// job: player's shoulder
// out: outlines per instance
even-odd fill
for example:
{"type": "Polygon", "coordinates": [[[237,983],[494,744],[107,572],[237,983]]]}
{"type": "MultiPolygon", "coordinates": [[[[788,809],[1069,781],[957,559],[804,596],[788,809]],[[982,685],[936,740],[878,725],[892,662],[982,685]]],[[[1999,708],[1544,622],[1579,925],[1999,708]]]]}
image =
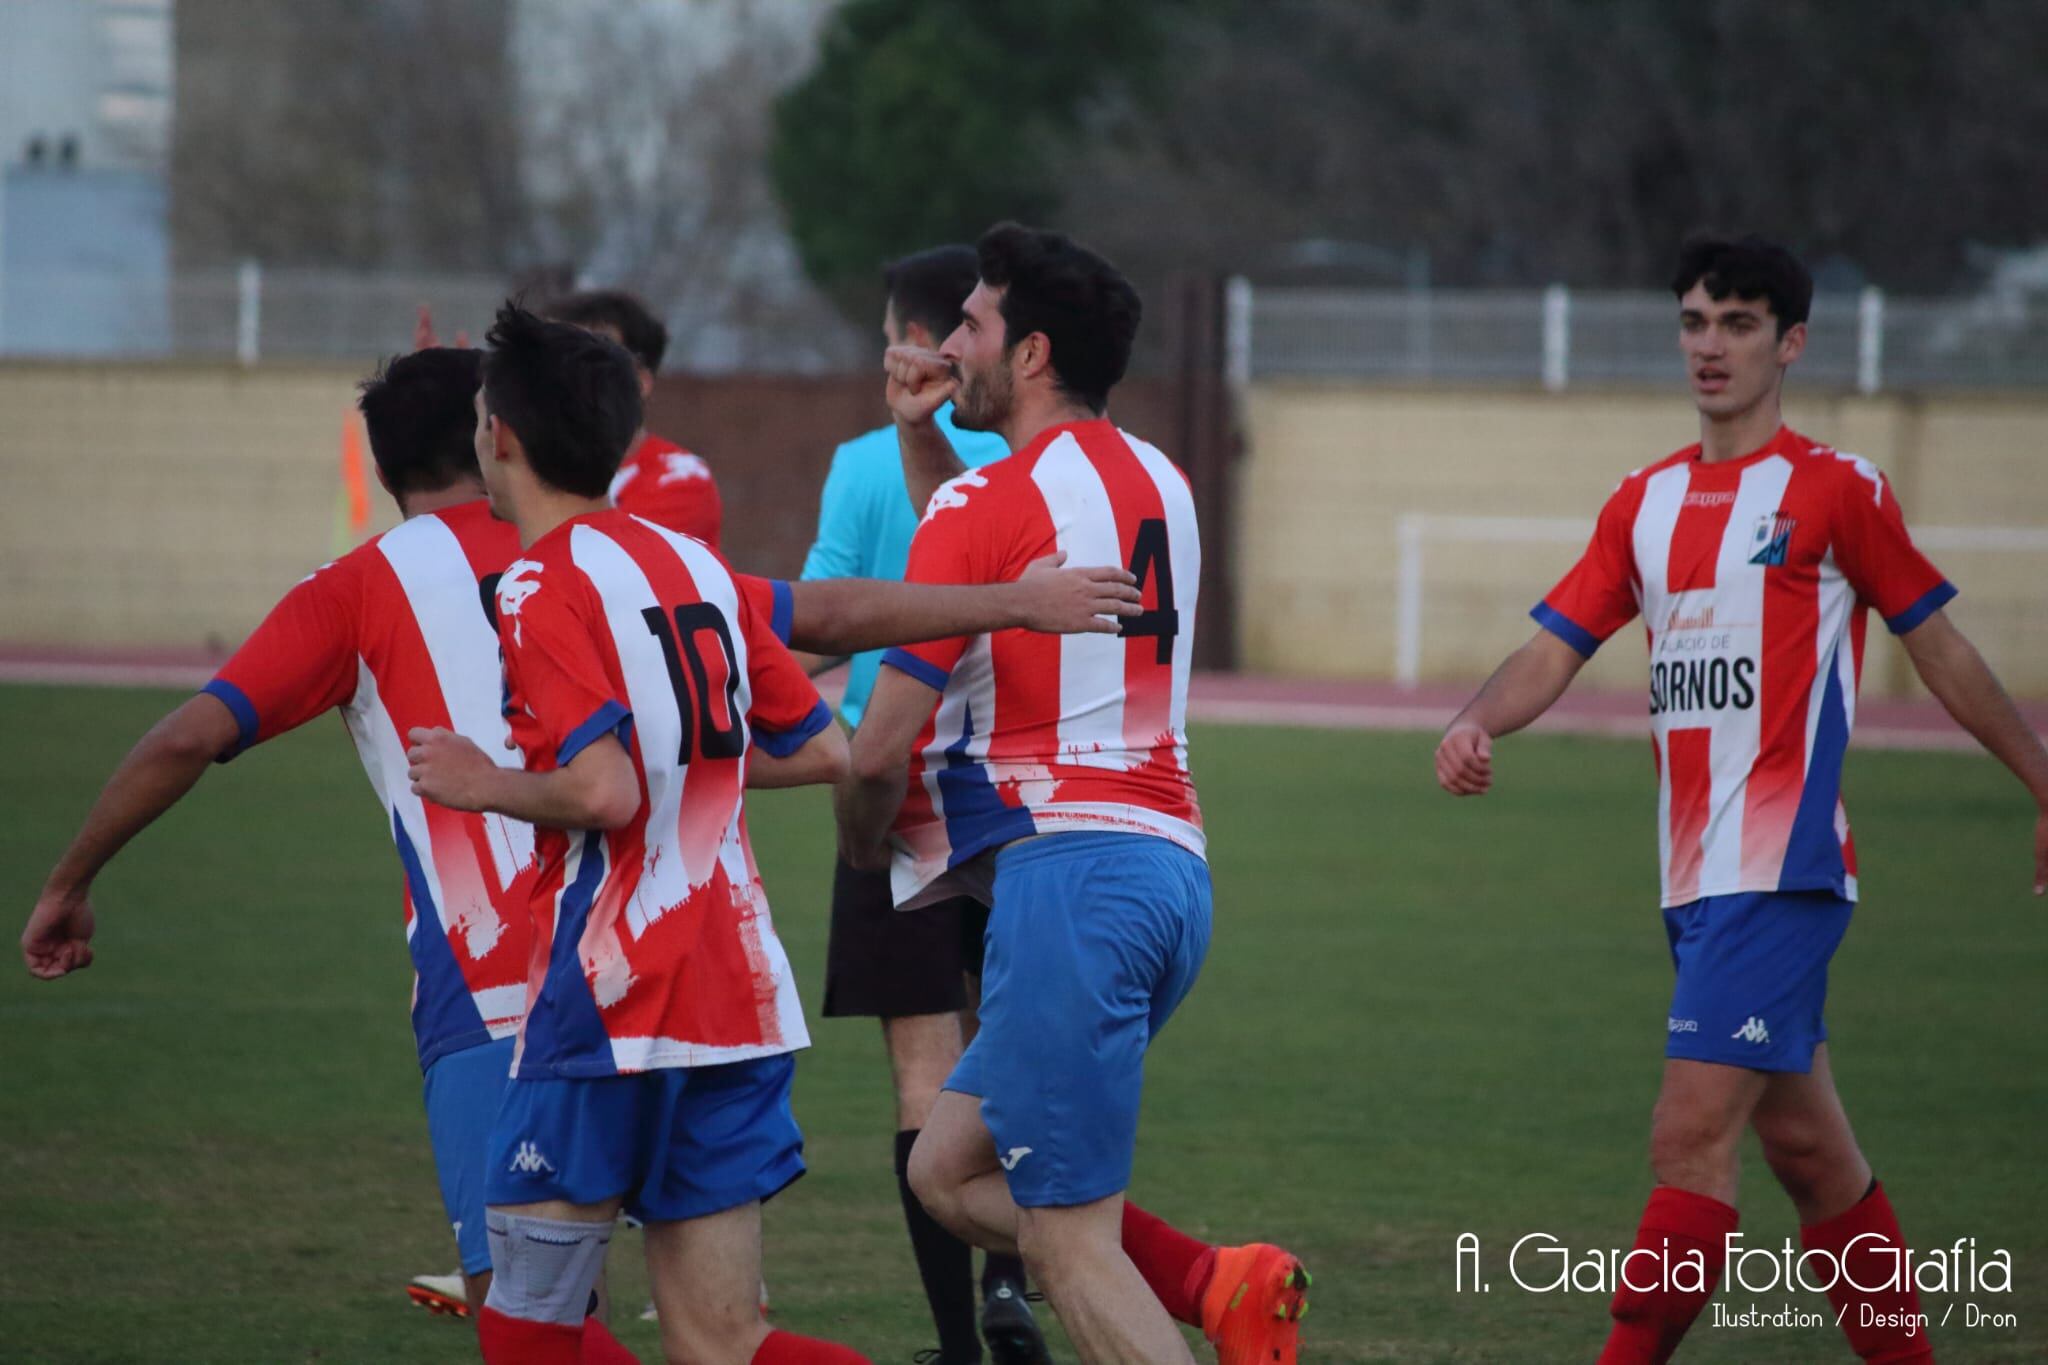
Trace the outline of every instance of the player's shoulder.
{"type": "Polygon", "coordinates": [[[1845,492],[1869,496],[1875,501],[1882,501],[1886,477],[1877,464],[1865,457],[1804,436],[1787,428],[1781,439],[1781,448],[1802,475],[1817,485],[1837,493],[1845,492]]]}

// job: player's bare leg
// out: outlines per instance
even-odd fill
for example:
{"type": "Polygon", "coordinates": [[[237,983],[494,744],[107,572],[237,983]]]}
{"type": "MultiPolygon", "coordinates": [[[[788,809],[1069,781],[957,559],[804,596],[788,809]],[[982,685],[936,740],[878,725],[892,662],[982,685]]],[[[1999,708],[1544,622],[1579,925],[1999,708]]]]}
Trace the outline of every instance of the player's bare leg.
{"type": "Polygon", "coordinates": [[[1729,1065],[1668,1057],[1652,1124],[1650,1155],[1657,1186],[1650,1196],[1633,1247],[1650,1253],[1646,1258],[1623,1259],[1621,1277],[1609,1309],[1614,1323],[1600,1358],[1601,1365],[1653,1365],[1668,1359],[1713,1292],[1725,1262],[1726,1238],[1737,1226],[1738,1143],[1770,1080],[1768,1074],[1729,1065]],[[1679,1265],[1696,1257],[1704,1267],[1703,1285],[1665,1275],[1658,1267],[1679,1265]]]}
{"type": "Polygon", "coordinates": [[[955,1091],[944,1091],[938,1096],[911,1156],[909,1175],[913,1190],[932,1216],[963,1240],[988,1250],[1018,1254],[1018,1208],[1011,1198],[993,1138],[980,1114],[980,1098],[955,1091]]]}
{"type": "Polygon", "coordinates": [[[699,1218],[650,1223],[645,1228],[646,1255],[667,1361],[679,1365],[866,1365],[866,1357],[843,1345],[771,1329],[760,1317],[758,1299],[762,1273],[761,1204],[755,1201],[699,1218]]]}
{"type": "Polygon", "coordinates": [[[1854,1286],[1890,1286],[1905,1242],[1889,1200],[1859,1148],[1834,1083],[1827,1046],[1817,1046],[1809,1074],[1773,1074],[1753,1119],[1767,1162],[1799,1212],[1804,1250],[1827,1253],[1844,1273],[1828,1294],[1851,1346],[1862,1359],[1894,1365],[1932,1360],[1926,1333],[1897,1326],[1919,1312],[1918,1298],[1910,1282],[1865,1293],[1854,1286]]]}
{"type": "Polygon", "coordinates": [[[1718,1063],[1667,1058],[1662,1085],[1653,1113],[1650,1152],[1652,1171],[1659,1184],[1713,1198],[1732,1207],[1736,1202],[1739,1168],[1738,1147],[1744,1131],[1763,1096],[1769,1075],[1718,1063]]]}
{"type": "Polygon", "coordinates": [[[1802,1225],[1818,1224],[1842,1214],[1866,1196],[1872,1181],[1872,1169],[1860,1150],[1834,1083],[1826,1044],[1815,1049],[1811,1072],[1772,1074],[1752,1118],[1768,1165],[1797,1209],[1802,1225]]]}
{"type": "Polygon", "coordinates": [[[964,1048],[962,1018],[958,1012],[886,1018],[881,1021],[895,1088],[898,1131],[921,1130],[964,1048]]]}
{"type": "Polygon", "coordinates": [[[1018,1209],[1019,1244],[1029,1272],[1053,1306],[1082,1360],[1093,1365],[1130,1362],[1146,1365],[1193,1361],[1187,1343],[1120,1245],[1124,1198],[1120,1194],[1085,1205],[1018,1209]]]}
{"type": "Polygon", "coordinates": [[[485,1302],[492,1277],[490,1270],[476,1275],[467,1275],[463,1277],[466,1301],[472,1318],[479,1313],[485,1302]]]}
{"type": "Polygon", "coordinates": [[[645,1245],[652,1292],[657,1306],[663,1351],[669,1360],[740,1365],[750,1361],[770,1331],[757,1310],[761,1271],[761,1206],[756,1202],[697,1219],[646,1225],[645,1245]]]}

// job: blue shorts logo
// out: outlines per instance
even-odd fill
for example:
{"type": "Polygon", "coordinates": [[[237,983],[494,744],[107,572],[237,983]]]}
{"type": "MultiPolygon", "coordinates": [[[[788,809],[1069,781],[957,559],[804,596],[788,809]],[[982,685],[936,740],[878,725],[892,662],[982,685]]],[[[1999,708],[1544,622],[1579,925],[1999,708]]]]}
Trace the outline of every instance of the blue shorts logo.
{"type": "Polygon", "coordinates": [[[1730,1036],[1734,1039],[1738,1039],[1755,1045],[1768,1045],[1770,1041],[1768,1030],[1763,1020],[1751,1015],[1744,1024],[1730,1036]]]}
{"type": "Polygon", "coordinates": [[[522,1141],[516,1149],[509,1166],[511,1171],[527,1174],[554,1173],[555,1169],[538,1150],[536,1144],[531,1141],[522,1141]]]}

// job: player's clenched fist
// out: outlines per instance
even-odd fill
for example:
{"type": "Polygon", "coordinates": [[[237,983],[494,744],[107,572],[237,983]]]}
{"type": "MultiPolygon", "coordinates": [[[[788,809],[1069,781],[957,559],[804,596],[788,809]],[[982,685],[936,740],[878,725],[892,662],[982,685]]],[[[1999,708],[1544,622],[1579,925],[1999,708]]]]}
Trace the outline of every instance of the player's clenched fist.
{"type": "Polygon", "coordinates": [[[91,965],[94,953],[90,943],[95,927],[95,916],[86,896],[46,890],[39,898],[21,937],[24,960],[31,974],[41,979],[53,979],[91,965]]]}
{"type": "Polygon", "coordinates": [[[473,741],[444,728],[416,727],[409,731],[408,770],[412,793],[454,810],[479,811],[486,809],[492,785],[501,770],[473,741]]]}
{"type": "Polygon", "coordinates": [[[918,425],[930,421],[938,408],[953,397],[957,386],[957,375],[951,363],[935,351],[916,346],[892,346],[884,352],[884,367],[887,378],[885,396],[892,413],[897,419],[911,425],[918,425]]]}
{"type": "Polygon", "coordinates": [[[1441,787],[1455,796],[1484,794],[1491,787],[1491,737],[1478,725],[1468,721],[1454,723],[1440,742],[1435,755],[1436,776],[1441,787]]]}

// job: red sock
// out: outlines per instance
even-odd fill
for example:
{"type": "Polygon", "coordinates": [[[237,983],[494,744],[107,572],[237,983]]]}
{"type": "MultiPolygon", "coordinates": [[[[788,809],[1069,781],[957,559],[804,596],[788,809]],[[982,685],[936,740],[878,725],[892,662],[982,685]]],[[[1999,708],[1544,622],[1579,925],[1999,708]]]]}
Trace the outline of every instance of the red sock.
{"type": "Polygon", "coordinates": [[[639,1365],[638,1358],[620,1343],[600,1319],[592,1316],[586,1318],[582,1328],[580,1352],[578,1359],[581,1365],[639,1365]]]}
{"type": "MultiPolygon", "coordinates": [[[[1881,1185],[1874,1183],[1869,1193],[1853,1207],[1829,1221],[1801,1228],[1801,1239],[1804,1250],[1829,1253],[1843,1274],[1827,1297],[1840,1313],[1842,1329],[1858,1357],[1875,1365],[1921,1365],[1934,1359],[1925,1330],[1908,1331],[1902,1326],[1863,1325],[1863,1309],[1867,1307],[1880,1319],[1919,1313],[1917,1293],[1909,1278],[1900,1274],[1905,1243],[1897,1218],[1881,1185]],[[1855,1284],[1884,1287],[1868,1291],[1856,1289],[1855,1284]],[[1868,1239],[1852,1246],[1858,1236],[1868,1239]],[[1894,1287],[1895,1278],[1907,1281],[1894,1287]]],[[[1824,1277],[1830,1273],[1817,1265],[1812,1275],[1824,1277]]]]}
{"type": "Polygon", "coordinates": [[[1713,1198],[1661,1185],[1650,1195],[1633,1247],[1655,1253],[1657,1258],[1638,1257],[1625,1260],[1610,1311],[1614,1324],[1598,1365],[1659,1365],[1668,1359],[1717,1286],[1726,1256],[1726,1237],[1737,1229],[1738,1210],[1713,1198]],[[1706,1271],[1700,1288],[1694,1289],[1688,1253],[1697,1251],[1706,1271]],[[1674,1279],[1688,1287],[1680,1288],[1668,1283],[1674,1279]]]}
{"type": "Polygon", "coordinates": [[[1201,1328],[1201,1303],[1216,1261],[1215,1248],[1183,1233],[1126,1199],[1122,1218],[1121,1247],[1174,1320],[1201,1328]]]}
{"type": "Polygon", "coordinates": [[[577,1365],[583,1332],[583,1326],[546,1323],[507,1315],[486,1306],[479,1312],[477,1324],[480,1346],[486,1365],[577,1365]]]}
{"type": "Polygon", "coordinates": [[[752,1365],[872,1365],[868,1358],[852,1348],[836,1343],[780,1330],[771,1330],[752,1358],[752,1365]]]}

